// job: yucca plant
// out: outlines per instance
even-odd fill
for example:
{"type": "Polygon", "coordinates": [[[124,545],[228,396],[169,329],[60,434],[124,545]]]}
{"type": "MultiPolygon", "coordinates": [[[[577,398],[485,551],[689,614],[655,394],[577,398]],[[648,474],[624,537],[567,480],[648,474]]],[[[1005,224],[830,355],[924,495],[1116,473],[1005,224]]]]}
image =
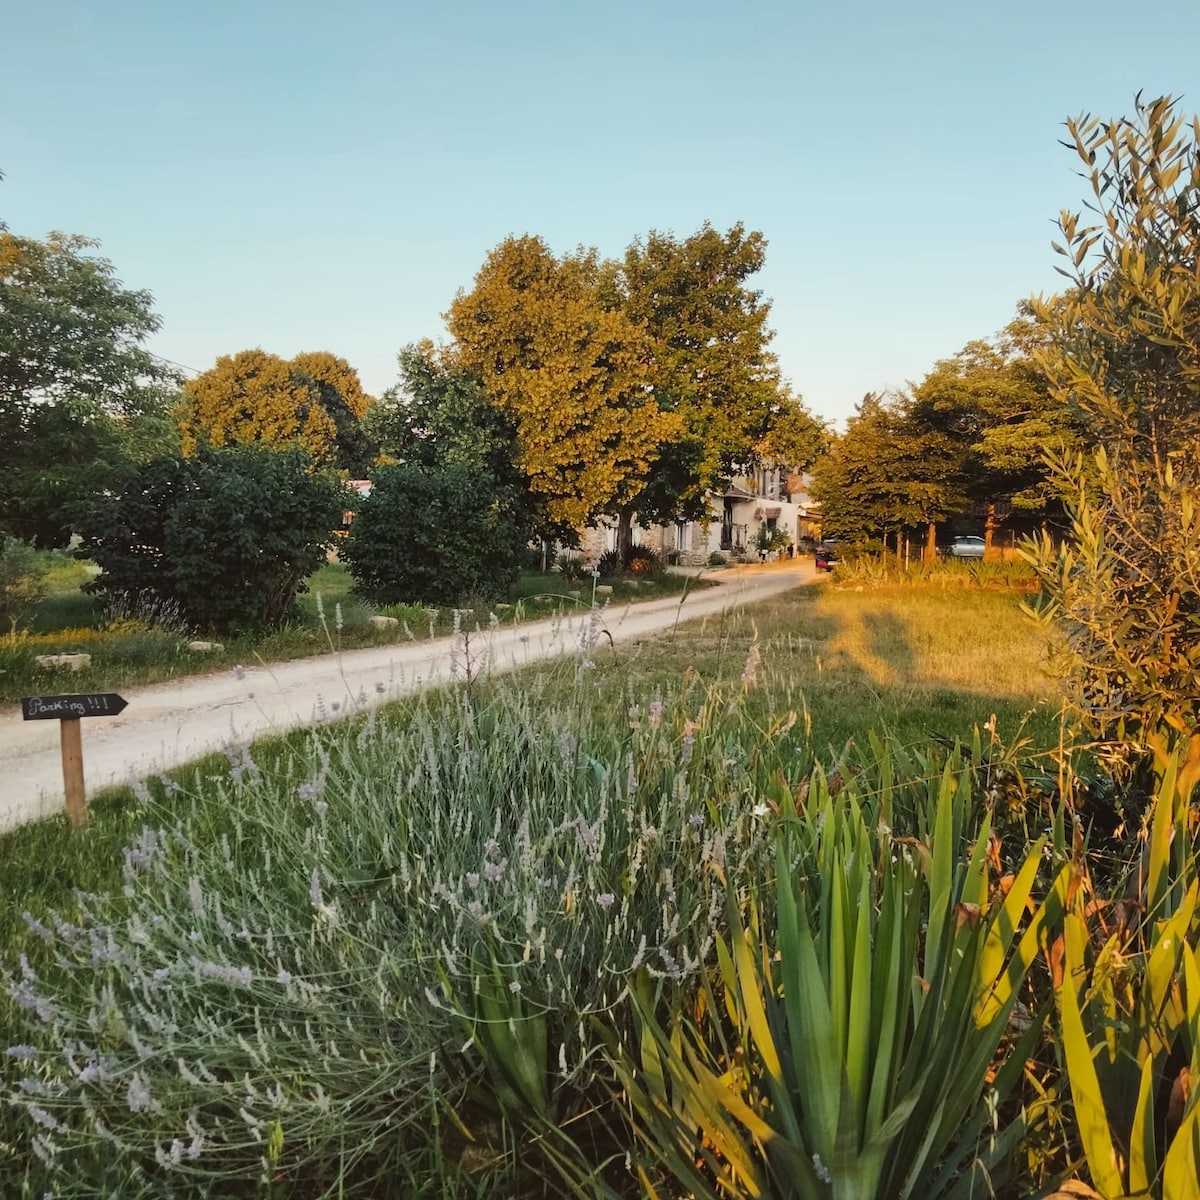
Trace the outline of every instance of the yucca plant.
{"type": "Polygon", "coordinates": [[[639,1121],[646,1153],[641,1177],[649,1195],[666,1195],[678,1184],[692,1196],[859,1200],[991,1195],[1025,1127],[1019,1110],[998,1119],[1041,1029],[1035,1019],[1001,1055],[1024,976],[1036,955],[1043,926],[1062,911],[1068,874],[1060,871],[1043,903],[1032,900],[1044,843],[1033,844],[1017,874],[993,881],[989,869],[990,827],[985,815],[973,844],[965,837],[971,800],[951,766],[945,774],[926,838],[897,838],[880,820],[868,821],[853,795],[810,794],[810,808],[780,821],[775,900],[751,900],[744,920],[731,904],[731,935],[718,943],[718,967],[688,1013],[662,1021],[651,980],[643,975],[634,994],[643,1034],[635,1047],[608,1038],[609,1053],[639,1121]]]}
{"type": "Polygon", "coordinates": [[[1148,829],[1140,920],[1131,928],[1128,921],[1094,947],[1089,916],[1098,910],[1085,886],[1075,889],[1062,934],[1062,980],[1058,989],[1062,1053],[1074,1104],[1078,1134],[1094,1186],[1105,1200],[1136,1197],[1184,1200],[1200,1193],[1200,964],[1195,946],[1200,918],[1198,913],[1197,846],[1188,811],[1196,764],[1181,768],[1176,758],[1163,771],[1148,829]]]}

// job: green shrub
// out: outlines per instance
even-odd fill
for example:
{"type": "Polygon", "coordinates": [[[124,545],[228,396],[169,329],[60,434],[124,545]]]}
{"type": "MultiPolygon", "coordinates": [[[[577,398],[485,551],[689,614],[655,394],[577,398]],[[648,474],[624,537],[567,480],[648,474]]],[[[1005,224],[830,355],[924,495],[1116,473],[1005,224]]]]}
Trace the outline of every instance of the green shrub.
{"type": "Polygon", "coordinates": [[[353,573],[356,590],[377,604],[416,603],[448,606],[473,593],[489,597],[504,596],[516,580],[526,551],[528,536],[506,497],[487,474],[458,464],[432,469],[406,465],[383,467],[374,478],[371,494],[360,506],[339,554],[353,573]]]}
{"type": "Polygon", "coordinates": [[[46,592],[48,567],[39,552],[30,544],[14,537],[5,537],[0,545],[0,627],[7,626],[10,640],[15,640],[18,622],[30,612],[46,592]]]}
{"type": "Polygon", "coordinates": [[[597,561],[597,569],[601,578],[609,579],[617,577],[623,573],[624,565],[619,551],[613,549],[604,552],[597,561]]]}
{"type": "Polygon", "coordinates": [[[581,555],[574,552],[565,552],[559,555],[556,564],[562,583],[572,584],[581,582],[586,572],[586,565],[581,555]]]}
{"type": "Polygon", "coordinates": [[[143,468],[120,493],[96,506],[83,524],[82,550],[103,569],[91,588],[111,596],[153,596],[161,603],[178,605],[183,617],[199,626],[219,630],[277,625],[287,618],[306,577],[320,565],[346,504],[345,489],[333,474],[311,471],[303,452],[248,445],[217,449],[203,449],[192,459],[160,459],[143,468]]]}
{"type": "Polygon", "coordinates": [[[714,568],[723,567],[728,564],[727,556],[719,551],[714,551],[708,556],[707,565],[714,568]]]}

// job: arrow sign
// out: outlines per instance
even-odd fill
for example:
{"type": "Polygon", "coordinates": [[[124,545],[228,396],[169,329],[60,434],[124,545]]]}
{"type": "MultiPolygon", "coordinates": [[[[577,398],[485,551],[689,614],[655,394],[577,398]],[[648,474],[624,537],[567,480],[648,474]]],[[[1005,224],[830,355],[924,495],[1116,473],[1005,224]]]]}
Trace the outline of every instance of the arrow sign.
{"type": "Polygon", "coordinates": [[[115,693],[87,694],[25,697],[21,700],[23,720],[49,719],[75,719],[98,716],[117,716],[127,707],[127,700],[115,693]]]}
{"type": "Polygon", "coordinates": [[[81,827],[86,822],[86,806],[80,721],[86,717],[119,715],[127,706],[127,700],[115,693],[96,693],[26,697],[21,699],[23,720],[59,719],[66,809],[69,822],[73,829],[81,827]]]}

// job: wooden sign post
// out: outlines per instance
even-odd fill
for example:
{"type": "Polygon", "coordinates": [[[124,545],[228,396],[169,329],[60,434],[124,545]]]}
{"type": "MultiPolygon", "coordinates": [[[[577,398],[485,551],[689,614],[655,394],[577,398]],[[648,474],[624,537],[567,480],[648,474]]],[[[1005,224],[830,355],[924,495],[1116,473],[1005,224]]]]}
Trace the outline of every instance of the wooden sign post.
{"type": "Polygon", "coordinates": [[[83,717],[119,715],[127,706],[127,701],[115,693],[26,697],[21,700],[23,720],[59,719],[66,812],[71,828],[80,828],[86,821],[86,807],[80,722],[83,717]]]}

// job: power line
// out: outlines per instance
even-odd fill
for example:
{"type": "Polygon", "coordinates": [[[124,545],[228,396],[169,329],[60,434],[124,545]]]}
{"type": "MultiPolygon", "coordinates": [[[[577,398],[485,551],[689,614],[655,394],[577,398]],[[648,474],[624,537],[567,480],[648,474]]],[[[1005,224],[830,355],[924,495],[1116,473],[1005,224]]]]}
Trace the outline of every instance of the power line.
{"type": "Polygon", "coordinates": [[[159,361],[178,368],[183,371],[188,372],[195,376],[202,374],[203,372],[196,368],[183,364],[151,351],[146,351],[150,356],[159,361]]]}

